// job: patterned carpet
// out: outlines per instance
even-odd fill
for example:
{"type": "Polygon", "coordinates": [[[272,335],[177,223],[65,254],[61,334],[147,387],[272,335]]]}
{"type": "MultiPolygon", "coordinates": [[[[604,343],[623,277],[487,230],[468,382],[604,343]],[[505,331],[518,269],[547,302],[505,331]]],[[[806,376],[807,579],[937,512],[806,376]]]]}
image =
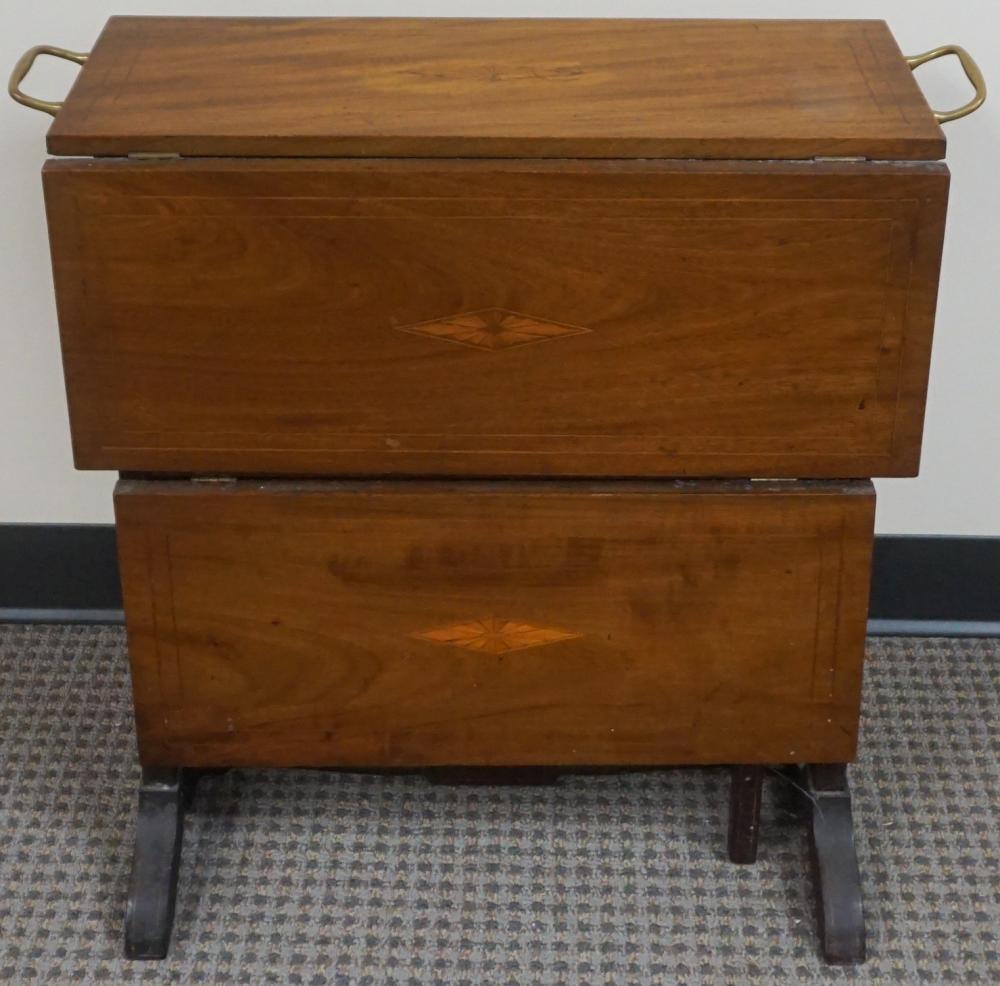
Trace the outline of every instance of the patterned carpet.
{"type": "Polygon", "coordinates": [[[803,829],[780,810],[774,781],[768,786],[759,864],[736,868],[723,859],[727,772],[716,769],[570,777],[549,788],[447,788],[418,778],[242,770],[204,781],[188,818],[174,944],[166,962],[130,964],[121,959],[120,925],[129,866],[136,779],[123,634],[118,628],[0,626],[0,981],[17,983],[338,984],[502,984],[999,983],[1000,974],[1000,641],[875,639],[870,643],[862,758],[853,773],[869,924],[869,962],[859,970],[826,969],[817,958],[803,829]]]}

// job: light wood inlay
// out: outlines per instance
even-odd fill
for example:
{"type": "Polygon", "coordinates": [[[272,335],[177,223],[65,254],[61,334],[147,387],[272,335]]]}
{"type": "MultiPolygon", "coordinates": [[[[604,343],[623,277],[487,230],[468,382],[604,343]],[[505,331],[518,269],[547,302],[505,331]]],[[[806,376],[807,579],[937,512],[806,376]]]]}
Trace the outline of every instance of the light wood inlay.
{"type": "Polygon", "coordinates": [[[490,308],[398,328],[403,331],[490,351],[502,350],[585,333],[591,330],[495,308],[490,308]]]}
{"type": "Polygon", "coordinates": [[[414,638],[494,654],[502,654],[510,651],[527,649],[566,640],[577,639],[583,635],[552,628],[536,626],[526,623],[492,617],[411,634],[414,638]]]}

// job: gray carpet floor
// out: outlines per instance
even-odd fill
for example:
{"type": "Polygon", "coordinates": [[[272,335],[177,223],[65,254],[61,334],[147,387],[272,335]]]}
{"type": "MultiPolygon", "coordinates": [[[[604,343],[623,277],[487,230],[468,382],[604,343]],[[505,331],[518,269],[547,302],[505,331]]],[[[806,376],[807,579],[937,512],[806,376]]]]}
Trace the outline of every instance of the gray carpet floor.
{"type": "Polygon", "coordinates": [[[1000,640],[882,639],[870,641],[861,757],[853,776],[869,925],[870,960],[858,970],[826,969],[817,956],[803,827],[781,810],[774,779],[767,791],[759,863],[734,867],[724,859],[727,772],[721,768],[571,777],[550,788],[448,788],[411,776],[380,777],[300,771],[237,771],[203,781],[187,823],[174,941],[166,962],[130,964],[121,959],[121,919],[129,869],[136,776],[123,631],[112,627],[0,627],[0,981],[18,983],[457,984],[501,984],[1000,983],[1000,640]]]}

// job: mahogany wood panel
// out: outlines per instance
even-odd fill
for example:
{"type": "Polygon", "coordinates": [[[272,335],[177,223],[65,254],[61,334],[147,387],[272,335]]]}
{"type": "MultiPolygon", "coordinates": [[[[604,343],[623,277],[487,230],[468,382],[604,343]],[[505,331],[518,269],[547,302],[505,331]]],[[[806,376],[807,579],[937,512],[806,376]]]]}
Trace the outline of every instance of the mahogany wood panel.
{"type": "Polygon", "coordinates": [[[944,157],[945,139],[887,27],[882,21],[772,21],[167,18],[115,17],[106,27],[48,134],[52,154],[102,155],[168,151],[190,156],[281,156],[799,158],[838,154],[883,159],[938,159],[944,157]]]}
{"type": "Polygon", "coordinates": [[[386,483],[122,481],[116,495],[119,544],[141,756],[144,764],[385,766],[583,764],[751,763],[849,761],[854,757],[866,618],[874,498],[871,483],[632,482],[441,482],[413,480],[386,483]]]}
{"type": "Polygon", "coordinates": [[[44,174],[76,465],[81,468],[230,474],[696,476],[831,477],[916,474],[949,178],[945,165],[600,162],[206,161],[175,163],[49,161],[44,174]]]}

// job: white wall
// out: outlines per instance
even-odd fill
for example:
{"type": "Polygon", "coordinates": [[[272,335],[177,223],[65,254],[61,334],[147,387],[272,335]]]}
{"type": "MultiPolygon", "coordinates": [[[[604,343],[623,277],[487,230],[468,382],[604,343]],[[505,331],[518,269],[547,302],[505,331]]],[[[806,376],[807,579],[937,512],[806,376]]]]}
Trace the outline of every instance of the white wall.
{"type": "MultiPolygon", "coordinates": [[[[947,41],[966,45],[977,59],[996,94],[977,115],[947,126],[953,181],[921,477],[879,482],[878,529],[884,533],[1000,534],[1000,338],[995,291],[1000,290],[1000,30],[1000,4],[995,0],[706,0],[398,0],[341,2],[244,0],[169,2],[162,0],[4,0],[0,12],[0,69],[4,74],[24,49],[41,42],[87,51],[110,14],[349,15],[720,17],[874,17],[887,19],[904,51],[915,53],[947,41]]],[[[105,522],[111,520],[111,473],[75,473],[71,464],[39,177],[47,118],[4,99],[0,103],[0,357],[0,522],[105,522]]],[[[954,58],[921,68],[920,77],[933,105],[950,106],[964,102],[969,92],[954,58]]],[[[44,58],[29,78],[29,92],[57,99],[72,79],[73,67],[44,58]]]]}

